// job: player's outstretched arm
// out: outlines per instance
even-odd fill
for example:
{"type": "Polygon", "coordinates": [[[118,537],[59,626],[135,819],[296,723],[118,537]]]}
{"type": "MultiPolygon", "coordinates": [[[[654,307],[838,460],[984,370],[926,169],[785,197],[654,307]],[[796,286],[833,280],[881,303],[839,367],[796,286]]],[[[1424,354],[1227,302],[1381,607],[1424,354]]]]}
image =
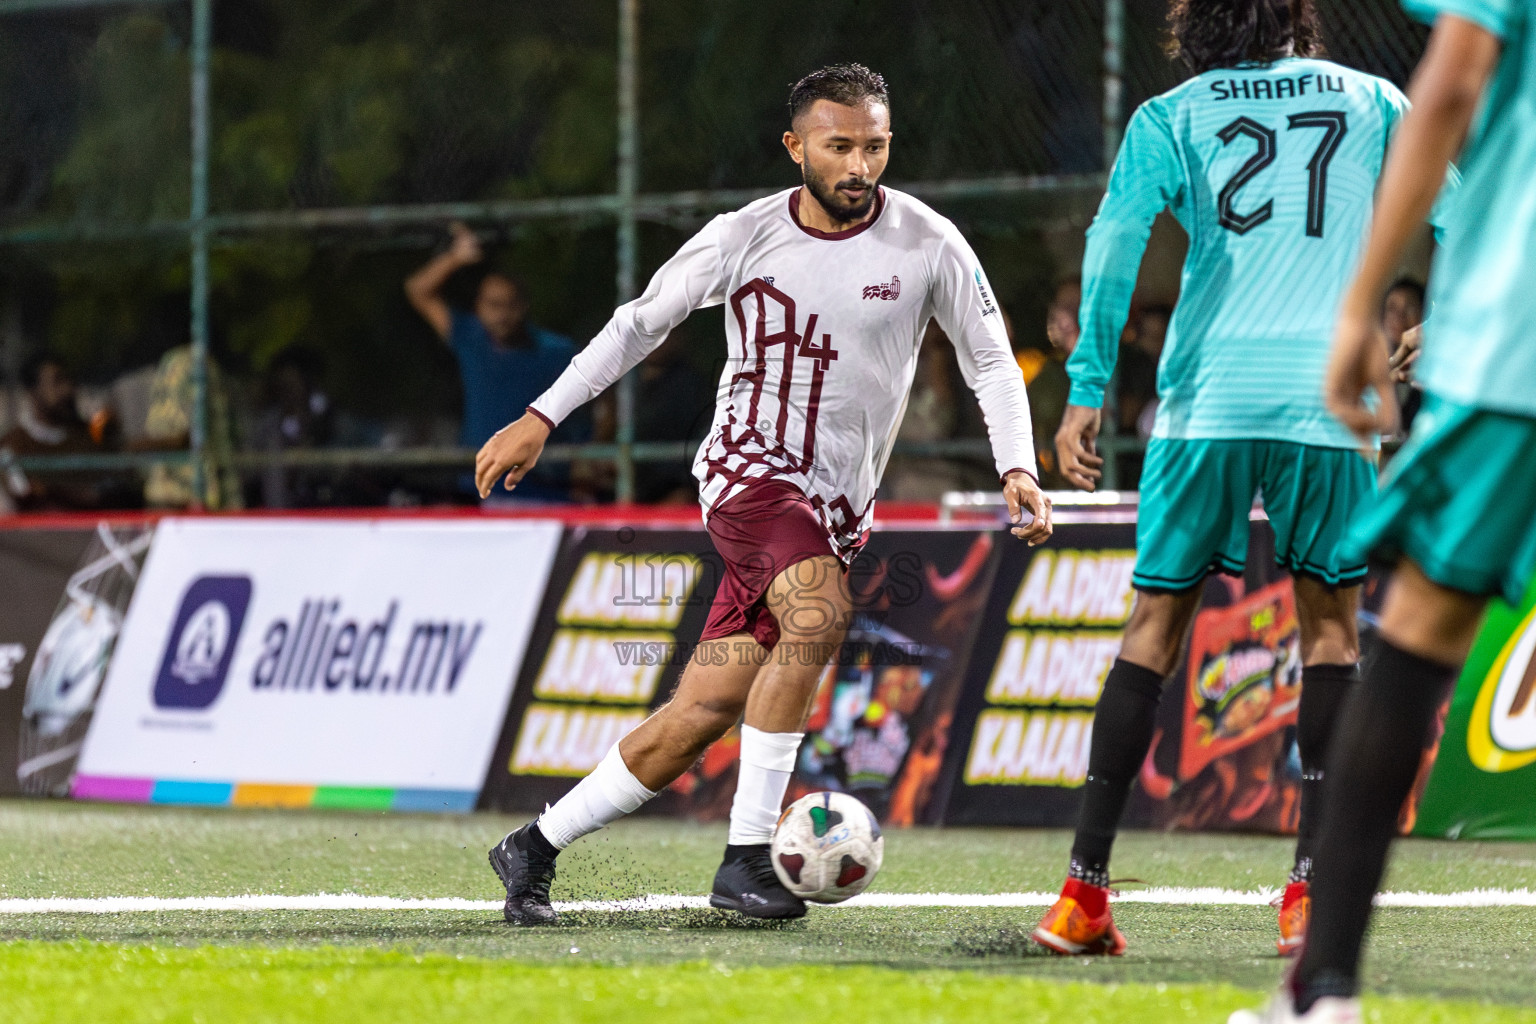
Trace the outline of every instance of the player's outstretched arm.
{"type": "Polygon", "coordinates": [[[1117,361],[1120,339],[1127,321],[1143,256],[1157,215],[1181,198],[1184,188],[1183,170],[1168,113],[1157,99],[1141,106],[1131,119],[1110,176],[1106,193],[1087,235],[1082,271],[1081,335],[1066,365],[1071,382],[1069,404],[1097,408],[1101,407],[1117,361]]]}
{"type": "Polygon", "coordinates": [[[959,232],[950,225],[938,254],[930,299],[937,322],[953,344],[961,373],[982,409],[1004,493],[1015,527],[1013,534],[1036,546],[1051,536],[1050,501],[1039,488],[1029,399],[1023,378],[1013,354],[1003,319],[976,256],[959,232]],[[1021,508],[1028,511],[1029,519],[1022,518],[1021,508]]]}
{"type": "Polygon", "coordinates": [[[680,249],[654,276],[641,297],[618,308],[604,329],[573,360],[553,385],[529,407],[528,413],[487,440],[476,457],[476,484],[481,497],[486,497],[501,477],[507,490],[512,490],[536,462],[550,433],[575,410],[598,395],[655,350],[693,310],[723,302],[724,278],[718,243],[723,218],[716,218],[680,249]]]}
{"type": "Polygon", "coordinates": [[[496,433],[482,447],[476,455],[475,479],[477,491],[482,499],[489,497],[498,480],[502,480],[505,489],[511,491],[536,464],[551,432],[549,425],[538,415],[530,412],[496,433]]]}
{"type": "Polygon", "coordinates": [[[1503,47],[1499,37],[1481,25],[1453,15],[1440,16],[1409,91],[1412,104],[1392,144],[1379,188],[1369,241],[1359,270],[1342,306],[1324,392],[1331,413],[1361,438],[1396,429],[1397,411],[1385,344],[1377,319],[1380,304],[1413,233],[1428,216],[1445,181],[1452,160],[1464,143],[1484,92],[1497,67],[1503,47]],[[1373,390],[1379,396],[1374,409],[1367,398],[1373,390]]]}
{"type": "Polygon", "coordinates": [[[1014,536],[1027,541],[1030,546],[1036,546],[1049,540],[1053,532],[1052,513],[1052,503],[1033,476],[1023,471],[1014,471],[1003,479],[1003,493],[1009,509],[1010,521],[1016,524],[1011,531],[1014,536]]]}
{"type": "Polygon", "coordinates": [[[1096,452],[1096,441],[1100,431],[1102,412],[1098,406],[1069,405],[1064,414],[1062,423],[1055,440],[1059,464],[1063,475],[1075,486],[1086,491],[1093,492],[1102,476],[1103,458],[1096,452]]]}

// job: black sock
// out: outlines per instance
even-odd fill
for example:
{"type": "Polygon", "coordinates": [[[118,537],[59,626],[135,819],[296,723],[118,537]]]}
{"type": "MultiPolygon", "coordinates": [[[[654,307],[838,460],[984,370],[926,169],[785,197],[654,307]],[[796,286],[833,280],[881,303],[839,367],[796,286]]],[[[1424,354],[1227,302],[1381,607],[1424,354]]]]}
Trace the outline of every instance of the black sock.
{"type": "Polygon", "coordinates": [[[1424,745],[1458,669],[1405,652],[1382,639],[1360,685],[1352,689],[1339,718],[1327,762],[1327,785],[1323,793],[1315,875],[1311,884],[1312,910],[1305,950],[1296,975],[1297,1011],[1305,1014],[1322,995],[1347,996],[1355,992],[1361,948],[1402,805],[1416,777],[1424,745]]]}
{"type": "Polygon", "coordinates": [[[531,825],[528,831],[528,844],[530,853],[554,861],[557,857],[560,851],[552,845],[542,832],[536,820],[531,825]]]}
{"type": "Polygon", "coordinates": [[[1301,764],[1300,813],[1294,866],[1290,876],[1290,882],[1310,881],[1320,812],[1325,759],[1331,737],[1346,697],[1359,677],[1357,665],[1325,664],[1304,667],[1302,676],[1303,685],[1297,724],[1297,743],[1301,764]]]}
{"type": "Polygon", "coordinates": [[[1151,670],[1117,658],[1108,675],[1095,712],[1087,778],[1084,783],[1079,822],[1072,849],[1071,875],[1093,884],[1106,885],[1108,862],[1121,817],[1131,788],[1152,744],[1157,707],[1162,694],[1163,676],[1151,670]]]}

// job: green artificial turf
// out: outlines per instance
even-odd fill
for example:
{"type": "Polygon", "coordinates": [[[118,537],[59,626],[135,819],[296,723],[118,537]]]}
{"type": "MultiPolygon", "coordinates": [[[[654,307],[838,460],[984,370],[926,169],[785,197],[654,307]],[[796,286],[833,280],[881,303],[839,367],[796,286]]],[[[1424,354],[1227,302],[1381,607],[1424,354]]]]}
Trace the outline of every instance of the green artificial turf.
{"type": "MultiPolygon", "coordinates": [[[[1274,984],[1281,968],[1273,953],[1274,915],[1268,908],[1120,904],[1115,913],[1132,946],[1124,959],[1064,959],[1047,956],[1025,940],[1039,910],[918,908],[816,909],[802,922],[760,926],[707,910],[569,915],[554,929],[509,929],[494,910],[203,912],[0,915],[0,1006],[24,1008],[15,1020],[71,1020],[75,1000],[98,999],[103,1007],[162,1006],[161,1017],[93,1013],[94,1019],[193,1020],[193,994],[203,993],[210,1020],[325,1020],[352,1003],[358,1020],[451,1020],[529,999],[561,1008],[550,1020],[808,1019],[813,1012],[864,1020],[1218,1021],[1274,984]]],[[[305,811],[194,810],[0,800],[0,898],[348,893],[404,897],[499,897],[484,850],[518,821],[494,816],[439,817],[305,811]]],[[[1380,913],[1364,976],[1370,992],[1440,1002],[1438,1009],[1379,1001],[1382,1021],[1536,1020],[1535,908],[1389,909],[1380,913]]],[[[1069,838],[1061,831],[913,830],[888,833],[884,867],[873,888],[888,893],[1050,891],[1058,886],[1069,838]]],[[[724,826],[633,820],[580,842],[562,857],[556,899],[706,892],[724,840],[724,826]]],[[[1117,848],[1115,871],[1157,885],[1271,889],[1283,881],[1291,844],[1273,838],[1132,833],[1117,848]]],[[[1536,887],[1536,844],[1403,842],[1388,885],[1398,891],[1536,887]]]]}
{"type": "MultiPolygon", "coordinates": [[[[693,962],[623,967],[583,963],[532,965],[376,950],[264,950],[209,947],[191,950],[109,945],[18,943],[0,955],[0,993],[5,993],[7,1018],[15,1024],[81,1019],[121,1022],[263,1021],[478,1022],[489,1019],[526,1019],[548,1024],[610,1024],[646,1020],[675,1022],[836,1020],[842,1022],[1070,1021],[1076,1024],[1154,1024],[1223,1020],[1235,1008],[1256,1003],[1254,994],[1223,985],[1197,987],[1161,984],[1105,986],[958,971],[898,971],[865,965],[762,967],[693,962]]],[[[1508,1024],[1536,1019],[1536,1014],[1512,1008],[1407,1000],[1373,1000],[1366,1019],[1434,1024],[1508,1024]]]]}

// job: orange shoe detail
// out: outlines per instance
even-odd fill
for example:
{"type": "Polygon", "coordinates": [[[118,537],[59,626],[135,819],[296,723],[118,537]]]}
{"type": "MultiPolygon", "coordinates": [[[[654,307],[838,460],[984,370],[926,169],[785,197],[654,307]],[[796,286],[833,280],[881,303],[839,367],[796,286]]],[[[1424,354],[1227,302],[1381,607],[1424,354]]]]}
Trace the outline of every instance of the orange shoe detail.
{"type": "Polygon", "coordinates": [[[1299,952],[1303,945],[1310,917],[1310,904],[1309,883],[1302,881],[1288,883],[1279,902],[1279,925],[1280,937],[1276,944],[1278,952],[1283,956],[1291,956],[1299,952]]]}
{"type": "Polygon", "coordinates": [[[1123,955],[1127,942],[1114,924],[1108,904],[1109,889],[1091,886],[1076,879],[1068,879],[1058,900],[1047,912],[1030,937],[1051,952],[1061,955],[1123,955]],[[1102,912],[1095,916],[1089,908],[1102,907],[1102,912]]]}

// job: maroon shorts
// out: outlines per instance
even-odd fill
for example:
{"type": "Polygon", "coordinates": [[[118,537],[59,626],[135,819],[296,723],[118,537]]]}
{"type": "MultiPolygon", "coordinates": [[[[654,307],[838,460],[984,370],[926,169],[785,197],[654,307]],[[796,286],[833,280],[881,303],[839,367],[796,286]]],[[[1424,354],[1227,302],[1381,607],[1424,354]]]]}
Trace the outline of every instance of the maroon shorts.
{"type": "Polygon", "coordinates": [[[771,651],[780,637],[779,625],[763,599],[774,579],[788,568],[809,558],[836,555],[828,532],[805,495],[793,485],[777,479],[751,480],[745,490],[722,503],[707,518],[707,530],[724,563],[724,572],[700,640],[707,641],[747,632],[762,646],[771,651]]]}

